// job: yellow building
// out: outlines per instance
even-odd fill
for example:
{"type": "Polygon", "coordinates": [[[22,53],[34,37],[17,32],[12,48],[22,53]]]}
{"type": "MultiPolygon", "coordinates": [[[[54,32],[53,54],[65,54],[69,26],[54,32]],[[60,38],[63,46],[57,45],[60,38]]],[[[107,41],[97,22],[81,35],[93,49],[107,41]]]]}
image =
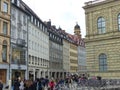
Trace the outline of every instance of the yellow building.
{"type": "Polygon", "coordinates": [[[83,8],[85,9],[86,25],[86,38],[85,38],[87,57],[87,69],[91,77],[92,76],[100,76],[103,78],[112,78],[110,79],[120,78],[120,0],[108,0],[100,1],[97,0],[95,1],[86,2],[84,7],[83,8]]]}
{"type": "Polygon", "coordinates": [[[10,52],[9,54],[9,49],[10,45],[9,47],[10,43],[10,0],[0,0],[0,80],[2,80],[5,84],[6,82],[9,78],[8,75],[9,77],[9,56],[10,52]]]}
{"type": "Polygon", "coordinates": [[[77,49],[77,45],[73,43],[70,43],[70,51],[69,49],[70,53],[70,73],[76,73],[77,71],[78,66],[78,62],[77,49]]]}

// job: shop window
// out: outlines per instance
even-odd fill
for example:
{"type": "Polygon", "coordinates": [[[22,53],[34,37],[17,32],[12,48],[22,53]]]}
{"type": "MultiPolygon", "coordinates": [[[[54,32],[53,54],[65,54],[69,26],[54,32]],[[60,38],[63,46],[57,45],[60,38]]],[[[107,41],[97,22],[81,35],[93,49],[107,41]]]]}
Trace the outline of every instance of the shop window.
{"type": "Polygon", "coordinates": [[[4,40],[3,42],[2,49],[2,58],[3,62],[7,62],[7,41],[4,40]]]}

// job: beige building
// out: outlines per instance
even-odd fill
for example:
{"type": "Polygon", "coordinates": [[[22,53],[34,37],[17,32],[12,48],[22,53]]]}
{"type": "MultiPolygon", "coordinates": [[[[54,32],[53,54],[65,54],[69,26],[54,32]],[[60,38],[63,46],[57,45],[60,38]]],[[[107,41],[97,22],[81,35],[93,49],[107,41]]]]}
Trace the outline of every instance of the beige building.
{"type": "Polygon", "coordinates": [[[10,0],[0,0],[0,80],[2,80],[4,84],[5,83],[6,83],[9,78],[9,53],[10,55],[9,50],[10,45],[9,47],[10,43],[10,0]]]}
{"type": "Polygon", "coordinates": [[[70,73],[76,73],[77,72],[78,64],[77,50],[77,45],[73,43],[70,43],[70,73]]]}
{"type": "Polygon", "coordinates": [[[86,2],[84,7],[83,8],[85,9],[86,23],[86,40],[85,38],[87,56],[87,66],[88,72],[90,75],[91,76],[102,76],[102,78],[110,78],[114,79],[116,78],[120,78],[120,0],[98,0],[94,1],[86,2]]]}

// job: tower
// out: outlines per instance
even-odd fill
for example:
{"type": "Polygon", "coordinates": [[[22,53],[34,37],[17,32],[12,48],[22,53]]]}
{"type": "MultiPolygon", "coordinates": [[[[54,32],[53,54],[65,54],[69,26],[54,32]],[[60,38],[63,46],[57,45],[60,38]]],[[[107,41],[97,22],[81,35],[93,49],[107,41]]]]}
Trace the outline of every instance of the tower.
{"type": "Polygon", "coordinates": [[[81,37],[80,25],[79,27],[78,23],[77,22],[74,28],[74,34],[80,37],[81,37]]]}

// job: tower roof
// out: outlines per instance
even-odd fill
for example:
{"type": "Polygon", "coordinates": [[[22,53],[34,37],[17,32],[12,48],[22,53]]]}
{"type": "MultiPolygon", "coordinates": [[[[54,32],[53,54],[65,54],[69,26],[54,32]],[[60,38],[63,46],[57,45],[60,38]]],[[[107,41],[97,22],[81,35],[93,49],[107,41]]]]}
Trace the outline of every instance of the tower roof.
{"type": "Polygon", "coordinates": [[[80,27],[77,23],[74,28],[75,29],[80,29],[80,27]]]}

